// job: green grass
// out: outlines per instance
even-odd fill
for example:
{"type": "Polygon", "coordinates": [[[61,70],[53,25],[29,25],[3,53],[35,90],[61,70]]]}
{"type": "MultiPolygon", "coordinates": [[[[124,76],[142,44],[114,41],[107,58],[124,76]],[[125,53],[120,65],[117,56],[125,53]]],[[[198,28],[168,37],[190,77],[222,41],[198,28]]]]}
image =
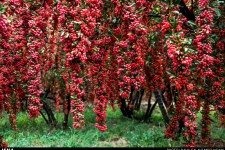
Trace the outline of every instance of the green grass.
{"type": "MultiPolygon", "coordinates": [[[[144,123],[133,120],[123,117],[121,113],[118,109],[114,112],[109,108],[107,112],[107,120],[108,130],[103,133],[99,131],[95,127],[95,115],[91,109],[86,109],[85,113],[85,117],[86,127],[82,130],[77,130],[73,129],[71,115],[69,122],[70,125],[68,130],[54,129],[52,130],[47,126],[42,117],[35,119],[29,119],[25,113],[19,113],[17,120],[17,126],[19,130],[16,132],[12,130],[6,115],[4,113],[0,123],[1,128],[0,132],[4,137],[4,141],[8,142],[10,147],[178,147],[183,146],[183,141],[173,141],[164,137],[164,130],[165,130],[161,115],[158,113],[153,113],[150,123],[144,123]]],[[[213,124],[212,128],[213,132],[213,138],[221,138],[225,139],[225,135],[223,134],[225,130],[216,125],[213,124]]],[[[63,119],[63,114],[57,112],[56,116],[57,120],[62,121],[63,119]]]]}

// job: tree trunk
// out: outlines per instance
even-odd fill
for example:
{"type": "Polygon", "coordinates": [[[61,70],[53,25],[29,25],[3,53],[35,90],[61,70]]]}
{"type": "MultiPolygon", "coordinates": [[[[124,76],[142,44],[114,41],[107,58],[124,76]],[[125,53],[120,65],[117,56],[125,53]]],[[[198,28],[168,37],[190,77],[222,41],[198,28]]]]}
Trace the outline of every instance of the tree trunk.
{"type": "Polygon", "coordinates": [[[144,93],[144,89],[141,89],[139,93],[139,97],[137,101],[138,101],[137,106],[137,111],[141,110],[140,109],[141,104],[144,93]]]}
{"type": "Polygon", "coordinates": [[[162,97],[159,91],[160,90],[156,90],[152,93],[154,93],[156,101],[157,101],[159,107],[162,114],[164,123],[165,123],[165,127],[167,127],[169,124],[169,118],[167,113],[166,108],[163,102],[162,97]]]}
{"type": "Polygon", "coordinates": [[[121,108],[120,109],[123,115],[129,118],[132,118],[132,110],[129,109],[129,106],[126,105],[126,103],[125,99],[121,97],[120,100],[121,104],[121,108]]]}
{"type": "Polygon", "coordinates": [[[148,105],[144,118],[145,123],[146,122],[150,115],[151,103],[151,95],[148,100],[148,105]]]}
{"type": "Polygon", "coordinates": [[[138,103],[139,95],[139,91],[135,91],[134,94],[135,92],[134,100],[133,98],[134,104],[134,109],[137,110],[138,110],[138,103]]]}
{"type": "Polygon", "coordinates": [[[41,101],[42,105],[43,103],[43,108],[45,111],[47,115],[48,116],[48,121],[46,121],[47,119],[44,117],[43,117],[45,120],[46,122],[47,123],[52,127],[56,128],[57,122],[53,112],[51,108],[46,101],[46,99],[50,91],[50,89],[47,89],[44,94],[42,93],[40,97],[41,101]]]}
{"type": "Polygon", "coordinates": [[[70,99],[70,95],[66,97],[67,101],[67,106],[66,110],[67,108],[67,113],[64,113],[64,118],[63,125],[63,129],[67,129],[68,127],[68,119],[70,111],[70,104],[71,100],[70,99]]]}
{"type": "Polygon", "coordinates": [[[157,103],[157,100],[155,100],[155,102],[151,107],[151,97],[150,95],[148,102],[148,106],[144,119],[145,122],[147,122],[147,121],[151,116],[154,109],[157,103]]]}

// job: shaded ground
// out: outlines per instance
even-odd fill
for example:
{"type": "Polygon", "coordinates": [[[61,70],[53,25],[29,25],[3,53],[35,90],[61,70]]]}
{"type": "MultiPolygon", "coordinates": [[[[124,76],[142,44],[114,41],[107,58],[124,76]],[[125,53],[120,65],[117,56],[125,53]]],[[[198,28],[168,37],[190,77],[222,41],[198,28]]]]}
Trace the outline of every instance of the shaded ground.
{"type": "Polygon", "coordinates": [[[219,139],[214,139],[212,142],[212,144],[209,144],[197,143],[197,146],[195,147],[217,147],[224,148],[225,146],[225,142],[223,140],[219,139]]]}

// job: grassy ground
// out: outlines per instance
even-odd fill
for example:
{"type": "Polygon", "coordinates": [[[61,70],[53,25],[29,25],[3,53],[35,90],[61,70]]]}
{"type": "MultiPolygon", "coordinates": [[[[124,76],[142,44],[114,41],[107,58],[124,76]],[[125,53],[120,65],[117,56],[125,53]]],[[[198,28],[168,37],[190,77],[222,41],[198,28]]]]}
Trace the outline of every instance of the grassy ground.
{"type": "MultiPolygon", "coordinates": [[[[95,114],[90,110],[86,110],[85,113],[86,126],[84,130],[77,130],[73,129],[71,125],[68,130],[64,131],[59,129],[51,130],[49,128],[44,121],[42,117],[35,119],[28,119],[27,115],[23,113],[18,114],[17,125],[19,129],[16,134],[11,128],[6,115],[3,115],[0,124],[0,134],[4,135],[4,140],[9,143],[9,147],[178,147],[183,146],[183,141],[173,141],[164,137],[164,131],[165,129],[162,121],[161,114],[153,113],[150,123],[140,123],[134,120],[129,119],[122,116],[120,111],[117,109],[115,113],[110,109],[108,109],[108,113],[107,120],[108,129],[105,133],[100,132],[94,127],[95,121],[95,114]]],[[[225,129],[213,124],[212,129],[213,134],[213,138],[225,139],[225,129]]],[[[57,120],[62,120],[62,114],[57,114],[56,116],[57,120]]],[[[71,118],[70,116],[70,125],[71,123],[71,118]]]]}

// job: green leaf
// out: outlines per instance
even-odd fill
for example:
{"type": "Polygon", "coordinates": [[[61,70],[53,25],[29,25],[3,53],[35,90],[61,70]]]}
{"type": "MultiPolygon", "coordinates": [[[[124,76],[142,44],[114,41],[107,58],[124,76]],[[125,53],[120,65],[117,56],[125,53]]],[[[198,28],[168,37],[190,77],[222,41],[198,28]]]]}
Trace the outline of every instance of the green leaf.
{"type": "Polygon", "coordinates": [[[69,33],[65,33],[67,34],[63,37],[65,38],[68,38],[69,37],[69,33]]]}
{"type": "Polygon", "coordinates": [[[76,96],[71,96],[71,99],[76,99],[76,96]]]}
{"type": "Polygon", "coordinates": [[[6,10],[8,7],[1,4],[0,5],[0,14],[4,14],[6,10]]]}
{"type": "Polygon", "coordinates": [[[214,10],[216,13],[219,18],[221,15],[220,10],[218,8],[214,8],[214,10]]]}
{"type": "Polygon", "coordinates": [[[194,22],[190,20],[189,19],[188,23],[194,26],[196,25],[195,22],[194,22]]]}
{"type": "Polygon", "coordinates": [[[190,38],[185,38],[183,42],[182,40],[182,44],[189,44],[189,46],[192,42],[192,39],[190,38]]]}
{"type": "Polygon", "coordinates": [[[170,75],[169,79],[170,77],[170,79],[175,78],[177,77],[174,75],[170,75]]]}
{"type": "Polygon", "coordinates": [[[179,14],[179,11],[171,11],[175,14],[179,14]]]}
{"type": "Polygon", "coordinates": [[[190,52],[191,53],[195,52],[195,50],[188,47],[184,47],[184,51],[186,52],[190,52]]]}
{"type": "Polygon", "coordinates": [[[72,46],[74,46],[75,47],[78,43],[78,41],[74,41],[72,44],[72,46]]]}
{"type": "Polygon", "coordinates": [[[198,95],[198,93],[196,92],[192,92],[193,95],[198,95]]]}
{"type": "Polygon", "coordinates": [[[198,86],[198,89],[202,89],[202,85],[200,84],[196,85],[198,86]]]}
{"type": "Polygon", "coordinates": [[[115,22],[117,21],[115,17],[112,21],[112,23],[117,23],[115,22]]]}
{"type": "Polygon", "coordinates": [[[224,1],[218,1],[219,5],[221,3],[224,3],[224,1]]]}
{"type": "Polygon", "coordinates": [[[170,70],[166,70],[167,74],[175,76],[175,73],[174,72],[170,70]]]}

